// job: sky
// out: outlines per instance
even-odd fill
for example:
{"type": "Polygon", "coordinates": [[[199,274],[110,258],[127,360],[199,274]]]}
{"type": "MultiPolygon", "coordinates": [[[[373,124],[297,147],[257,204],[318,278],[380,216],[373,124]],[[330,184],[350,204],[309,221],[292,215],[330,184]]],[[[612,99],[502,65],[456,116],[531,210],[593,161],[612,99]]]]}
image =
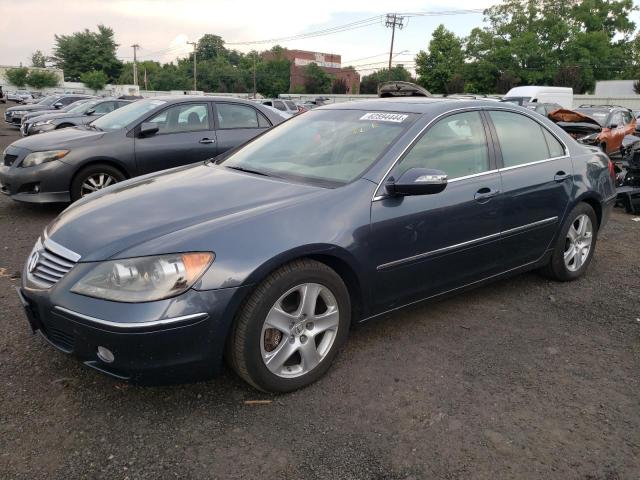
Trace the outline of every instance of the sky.
{"type": "MultiPolygon", "coordinates": [[[[98,23],[113,28],[118,45],[117,56],[124,61],[132,61],[133,55],[132,44],[139,43],[138,59],[169,62],[193,49],[186,41],[195,41],[205,33],[219,34],[230,47],[246,52],[252,49],[265,50],[277,43],[287,48],[341,54],[343,66],[355,65],[362,75],[383,67],[388,60],[391,29],[385,27],[382,20],[372,20],[348,31],[304,39],[248,45],[231,45],[235,43],[280,38],[323,30],[389,13],[389,7],[398,12],[457,12],[453,15],[432,14],[406,17],[404,29],[395,32],[394,63],[403,63],[410,68],[416,52],[426,49],[433,30],[441,23],[459,36],[467,36],[472,28],[483,25],[483,15],[475,12],[462,13],[458,10],[479,10],[492,5],[497,0],[458,0],[454,3],[443,0],[397,0],[391,3],[368,0],[323,0],[319,2],[263,0],[136,0],[0,0],[0,65],[29,65],[31,53],[38,49],[48,55],[52,53],[55,34],[68,34],[88,28],[94,31],[98,23]]],[[[640,24],[640,18],[633,19],[640,24]]]]}

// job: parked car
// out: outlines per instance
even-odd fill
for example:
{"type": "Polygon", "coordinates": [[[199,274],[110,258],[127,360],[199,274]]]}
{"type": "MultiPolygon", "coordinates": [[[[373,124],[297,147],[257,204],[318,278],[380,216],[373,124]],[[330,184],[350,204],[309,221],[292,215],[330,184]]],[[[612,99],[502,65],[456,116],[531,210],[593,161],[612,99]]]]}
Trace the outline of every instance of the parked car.
{"type": "Polygon", "coordinates": [[[26,136],[79,125],[86,125],[90,123],[101,116],[131,103],[130,101],[124,100],[118,100],[114,98],[106,98],[106,99],[82,101],[74,103],[72,108],[63,112],[49,113],[29,118],[24,117],[21,126],[22,135],[26,136]]]}
{"type": "Polygon", "coordinates": [[[279,110],[287,113],[291,115],[296,115],[300,113],[296,103],[290,100],[280,99],[260,99],[259,103],[275,108],[279,110]]]}
{"type": "Polygon", "coordinates": [[[2,86],[0,86],[0,103],[6,103],[6,99],[5,92],[3,90],[2,86]]]}
{"type": "Polygon", "coordinates": [[[88,98],[79,100],[59,109],[55,109],[54,107],[50,107],[46,110],[39,110],[28,113],[23,114],[21,120],[21,128],[25,122],[29,123],[33,118],[52,113],[65,113],[77,107],[82,104],[91,100],[91,98],[88,98]]]}
{"type": "Polygon", "coordinates": [[[34,112],[41,111],[46,111],[52,109],[60,109],[72,103],[82,99],[95,98],[94,96],[75,94],[67,94],[63,95],[54,95],[45,97],[37,103],[21,106],[16,106],[6,109],[5,114],[5,121],[13,126],[20,127],[23,115],[34,112]]]}
{"type": "Polygon", "coordinates": [[[87,194],[128,178],[208,159],[234,148],[284,120],[282,115],[272,112],[270,108],[245,100],[216,97],[181,96],[177,97],[159,97],[135,102],[98,118],[88,125],[52,131],[46,134],[23,138],[11,144],[4,152],[4,165],[0,167],[0,191],[18,201],[40,203],[74,201],[87,194]]]}
{"type": "MultiPolygon", "coordinates": [[[[22,275],[21,297],[33,329],[41,331],[57,349],[75,355],[86,365],[118,378],[139,381],[187,381],[219,371],[225,351],[230,364],[243,379],[261,390],[284,393],[310,384],[325,373],[348,336],[350,326],[406,306],[540,267],[555,280],[572,281],[584,275],[593,257],[599,232],[607,222],[616,194],[608,157],[595,149],[581,145],[547,119],[521,107],[488,101],[457,101],[414,98],[364,101],[322,107],[289,120],[220,159],[133,179],[92,194],[71,206],[47,227],[33,249],[22,275]]],[[[140,107],[145,101],[126,107],[110,115],[140,107]]]]}
{"type": "Polygon", "coordinates": [[[25,90],[16,90],[18,91],[7,92],[7,100],[13,101],[18,103],[22,103],[26,100],[31,99],[33,98],[31,93],[25,90]]]}
{"type": "Polygon", "coordinates": [[[583,105],[573,110],[557,110],[550,115],[551,119],[582,143],[599,147],[609,155],[620,154],[624,136],[635,133],[636,127],[636,120],[629,109],[617,106],[603,105],[583,105]]]}

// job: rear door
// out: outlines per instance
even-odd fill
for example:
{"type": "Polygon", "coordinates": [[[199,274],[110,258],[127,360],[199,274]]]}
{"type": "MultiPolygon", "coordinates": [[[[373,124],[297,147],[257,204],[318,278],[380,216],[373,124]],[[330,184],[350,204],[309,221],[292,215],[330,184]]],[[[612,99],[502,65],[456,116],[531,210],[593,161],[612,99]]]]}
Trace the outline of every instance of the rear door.
{"type": "Polygon", "coordinates": [[[166,169],[201,161],[215,157],[217,153],[216,136],[213,126],[210,102],[188,102],[171,105],[147,118],[145,122],[155,123],[160,128],[155,135],[144,137],[139,136],[139,125],[135,130],[135,149],[136,163],[140,174],[166,169]]]}
{"type": "Polygon", "coordinates": [[[223,153],[244,143],[271,127],[271,124],[265,116],[254,107],[250,105],[230,102],[214,102],[216,132],[218,147],[218,154],[223,153]]]}
{"type": "Polygon", "coordinates": [[[573,186],[573,166],[565,145],[532,115],[504,110],[488,110],[487,116],[494,141],[504,194],[504,204],[501,229],[505,268],[509,270],[538,260],[550,246],[555,233],[567,210],[573,186]]]}

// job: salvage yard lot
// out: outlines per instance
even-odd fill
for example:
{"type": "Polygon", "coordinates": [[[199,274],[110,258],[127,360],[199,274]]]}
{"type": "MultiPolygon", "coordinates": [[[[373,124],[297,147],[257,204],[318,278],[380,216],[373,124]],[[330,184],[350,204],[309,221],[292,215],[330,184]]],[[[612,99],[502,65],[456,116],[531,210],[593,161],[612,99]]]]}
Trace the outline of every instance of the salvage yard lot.
{"type": "MultiPolygon", "coordinates": [[[[354,330],[332,369],[324,378],[304,390],[281,396],[259,394],[227,371],[217,379],[196,384],[166,387],[139,387],[117,382],[85,367],[51,348],[42,338],[31,335],[13,287],[20,284],[19,271],[39,233],[64,207],[21,205],[0,196],[0,479],[55,478],[291,478],[399,479],[408,478],[544,478],[615,479],[638,478],[640,470],[640,224],[618,209],[599,239],[595,257],[586,276],[574,283],[554,283],[532,273],[499,282],[441,302],[405,309],[354,330]]],[[[1,125],[0,150],[19,137],[15,129],[1,125]]]]}

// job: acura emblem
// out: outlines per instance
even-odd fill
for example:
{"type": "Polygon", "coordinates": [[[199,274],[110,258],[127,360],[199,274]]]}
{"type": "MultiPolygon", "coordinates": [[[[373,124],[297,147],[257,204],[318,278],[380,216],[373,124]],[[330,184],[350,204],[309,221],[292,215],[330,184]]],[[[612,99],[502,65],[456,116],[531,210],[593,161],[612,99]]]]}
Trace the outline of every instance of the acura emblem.
{"type": "Polygon", "coordinates": [[[29,260],[28,265],[27,267],[29,272],[32,273],[34,272],[37,266],[39,259],[39,251],[34,251],[29,260]]]}

